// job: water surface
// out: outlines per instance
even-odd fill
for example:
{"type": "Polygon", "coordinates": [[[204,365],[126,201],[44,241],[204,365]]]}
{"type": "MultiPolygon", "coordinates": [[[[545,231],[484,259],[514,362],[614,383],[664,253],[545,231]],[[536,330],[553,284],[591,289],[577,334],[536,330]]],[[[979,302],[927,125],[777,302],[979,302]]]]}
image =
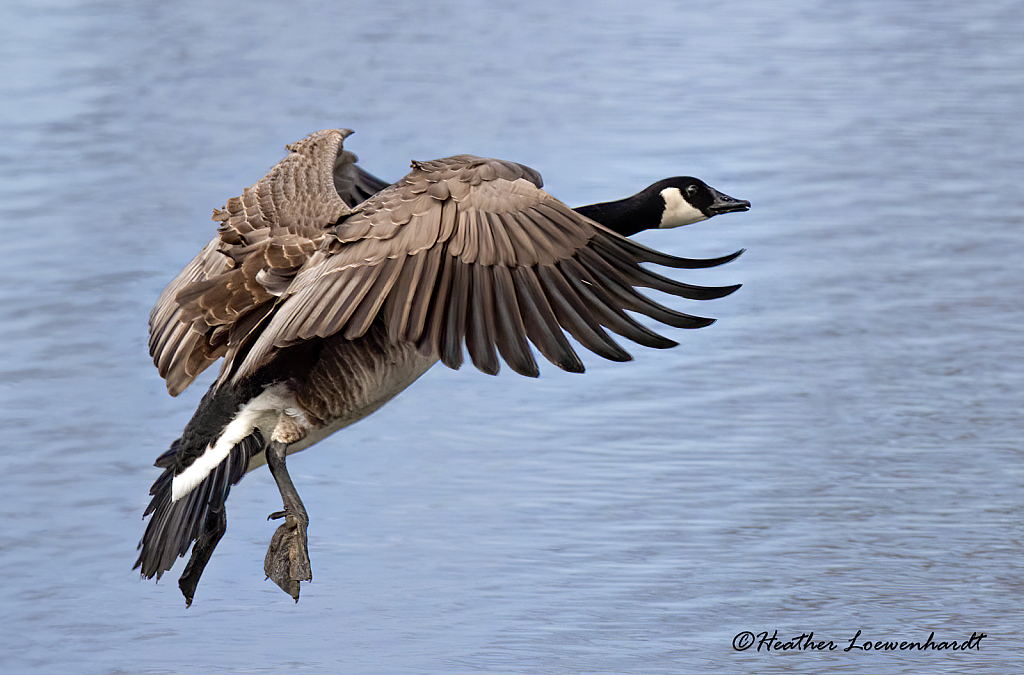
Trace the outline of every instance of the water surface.
{"type": "Polygon", "coordinates": [[[760,2],[520,2],[504,10],[457,2],[250,5],[208,1],[175,3],[11,2],[2,10],[0,221],[5,238],[0,314],[0,409],[4,427],[0,551],[4,614],[0,667],[11,673],[682,673],[1007,673],[1020,664],[1021,500],[1022,275],[1024,26],[1018,3],[760,2]],[[341,126],[358,130],[348,143],[372,172],[394,180],[410,161],[466,152],[518,160],[542,171],[549,191],[573,205],[617,198],[667,175],[694,174],[755,208],[678,231],[643,233],[642,242],[682,255],[713,257],[745,246],[746,255],[724,268],[675,275],[695,284],[745,283],[727,300],[675,306],[721,319],[707,330],[669,333],[682,344],[665,352],[637,348],[629,365],[588,358],[584,377],[545,368],[540,380],[435,369],[381,412],[289,462],[308,509],[314,577],[296,606],[260,573],[278,493],[265,471],[248,476],[229,498],[229,527],[188,611],[175,588],[180,564],[160,584],[140,583],[132,567],[155,458],[181,430],[208,381],[172,400],[146,356],[146,316],[160,289],[215,232],[209,214],[283,156],[283,146],[313,130],[341,126]],[[858,629],[871,639],[961,640],[984,631],[981,649],[965,653],[842,652],[858,629]],[[775,630],[839,642],[833,653],[733,651],[735,634],[775,630]]]}

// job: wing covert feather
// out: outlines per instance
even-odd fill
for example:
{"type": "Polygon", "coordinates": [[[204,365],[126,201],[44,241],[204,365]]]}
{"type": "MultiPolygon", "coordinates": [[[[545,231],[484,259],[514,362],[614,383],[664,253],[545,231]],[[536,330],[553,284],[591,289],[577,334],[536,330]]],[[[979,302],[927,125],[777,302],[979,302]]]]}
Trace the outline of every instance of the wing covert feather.
{"type": "Polygon", "coordinates": [[[219,223],[219,234],[164,290],[150,315],[150,353],[171,394],[176,396],[203,370],[224,354],[229,358],[260,326],[279,296],[286,294],[296,274],[311,260],[332,225],[382,182],[355,166],[356,156],[343,150],[342,143],[351,130],[323,130],[288,146],[289,153],[264,177],[214,212],[213,219],[219,223]]]}

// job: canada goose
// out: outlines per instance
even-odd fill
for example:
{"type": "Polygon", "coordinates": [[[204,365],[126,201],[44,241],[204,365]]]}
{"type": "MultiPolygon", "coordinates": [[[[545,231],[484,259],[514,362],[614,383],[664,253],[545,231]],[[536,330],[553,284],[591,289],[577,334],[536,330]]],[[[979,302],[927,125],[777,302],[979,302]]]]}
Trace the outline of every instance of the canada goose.
{"type": "Polygon", "coordinates": [[[287,471],[285,458],[370,414],[412,383],[439,360],[454,370],[463,364],[463,344],[477,369],[495,375],[502,360],[517,373],[536,378],[539,370],[528,342],[560,369],[583,373],[584,367],[562,330],[605,359],[625,361],[631,358],[601,327],[647,347],[666,348],[677,344],[636,322],[623,310],[636,311],[675,328],[700,328],[714,321],[665,308],[635,291],[637,285],[696,300],[724,297],[740,286],[700,287],[669,280],[640,266],[642,262],[687,269],[711,267],[734,260],[743,250],[715,259],[687,259],[659,253],[624,237],[644,229],[679,226],[749,207],[693,178],[666,179],[625,200],[571,209],[542,190],[538,172],[513,162],[463,155],[412,164],[412,172],[391,186],[360,169],[342,143],[351,130],[322,130],[288,146],[289,154],[263,178],[214,213],[220,232],[162,292],[150,316],[150,353],[172,396],[179,394],[203,370],[223,356],[222,369],[180,437],[154,463],[164,470],[152,487],[148,522],[135,566],[145,578],[159,577],[195,544],[178,584],[189,606],[203,570],[226,528],[225,503],[229,490],[247,472],[267,463],[280,491],[284,508],[269,517],[285,521],[274,533],[265,560],[265,574],[298,601],[300,582],[312,579],[306,544],[307,514],[287,471]]]}

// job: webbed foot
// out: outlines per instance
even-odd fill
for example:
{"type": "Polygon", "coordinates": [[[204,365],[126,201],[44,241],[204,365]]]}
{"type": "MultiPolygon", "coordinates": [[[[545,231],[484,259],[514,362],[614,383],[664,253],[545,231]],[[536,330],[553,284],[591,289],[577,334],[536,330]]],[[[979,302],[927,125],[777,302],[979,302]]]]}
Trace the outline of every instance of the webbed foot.
{"type": "Polygon", "coordinates": [[[299,598],[301,581],[311,581],[312,577],[307,545],[307,533],[308,517],[305,513],[297,514],[282,511],[272,514],[268,519],[284,518],[285,522],[275,531],[265,557],[264,568],[267,578],[271,579],[297,602],[299,598]]]}
{"type": "Polygon", "coordinates": [[[264,568],[267,578],[271,579],[297,602],[299,597],[301,581],[311,581],[312,577],[307,545],[308,515],[287,471],[286,464],[286,445],[273,440],[266,448],[268,466],[277,484],[283,500],[284,510],[272,514],[268,519],[284,518],[285,522],[275,531],[265,558],[264,568]]]}

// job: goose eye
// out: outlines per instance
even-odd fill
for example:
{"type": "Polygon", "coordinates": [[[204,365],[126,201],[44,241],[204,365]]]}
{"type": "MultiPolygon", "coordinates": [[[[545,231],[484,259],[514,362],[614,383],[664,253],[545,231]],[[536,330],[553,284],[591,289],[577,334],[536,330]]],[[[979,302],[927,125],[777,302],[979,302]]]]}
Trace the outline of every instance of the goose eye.
{"type": "Polygon", "coordinates": [[[698,192],[698,187],[695,185],[690,185],[685,188],[685,196],[689,199],[695,198],[698,192]]]}

